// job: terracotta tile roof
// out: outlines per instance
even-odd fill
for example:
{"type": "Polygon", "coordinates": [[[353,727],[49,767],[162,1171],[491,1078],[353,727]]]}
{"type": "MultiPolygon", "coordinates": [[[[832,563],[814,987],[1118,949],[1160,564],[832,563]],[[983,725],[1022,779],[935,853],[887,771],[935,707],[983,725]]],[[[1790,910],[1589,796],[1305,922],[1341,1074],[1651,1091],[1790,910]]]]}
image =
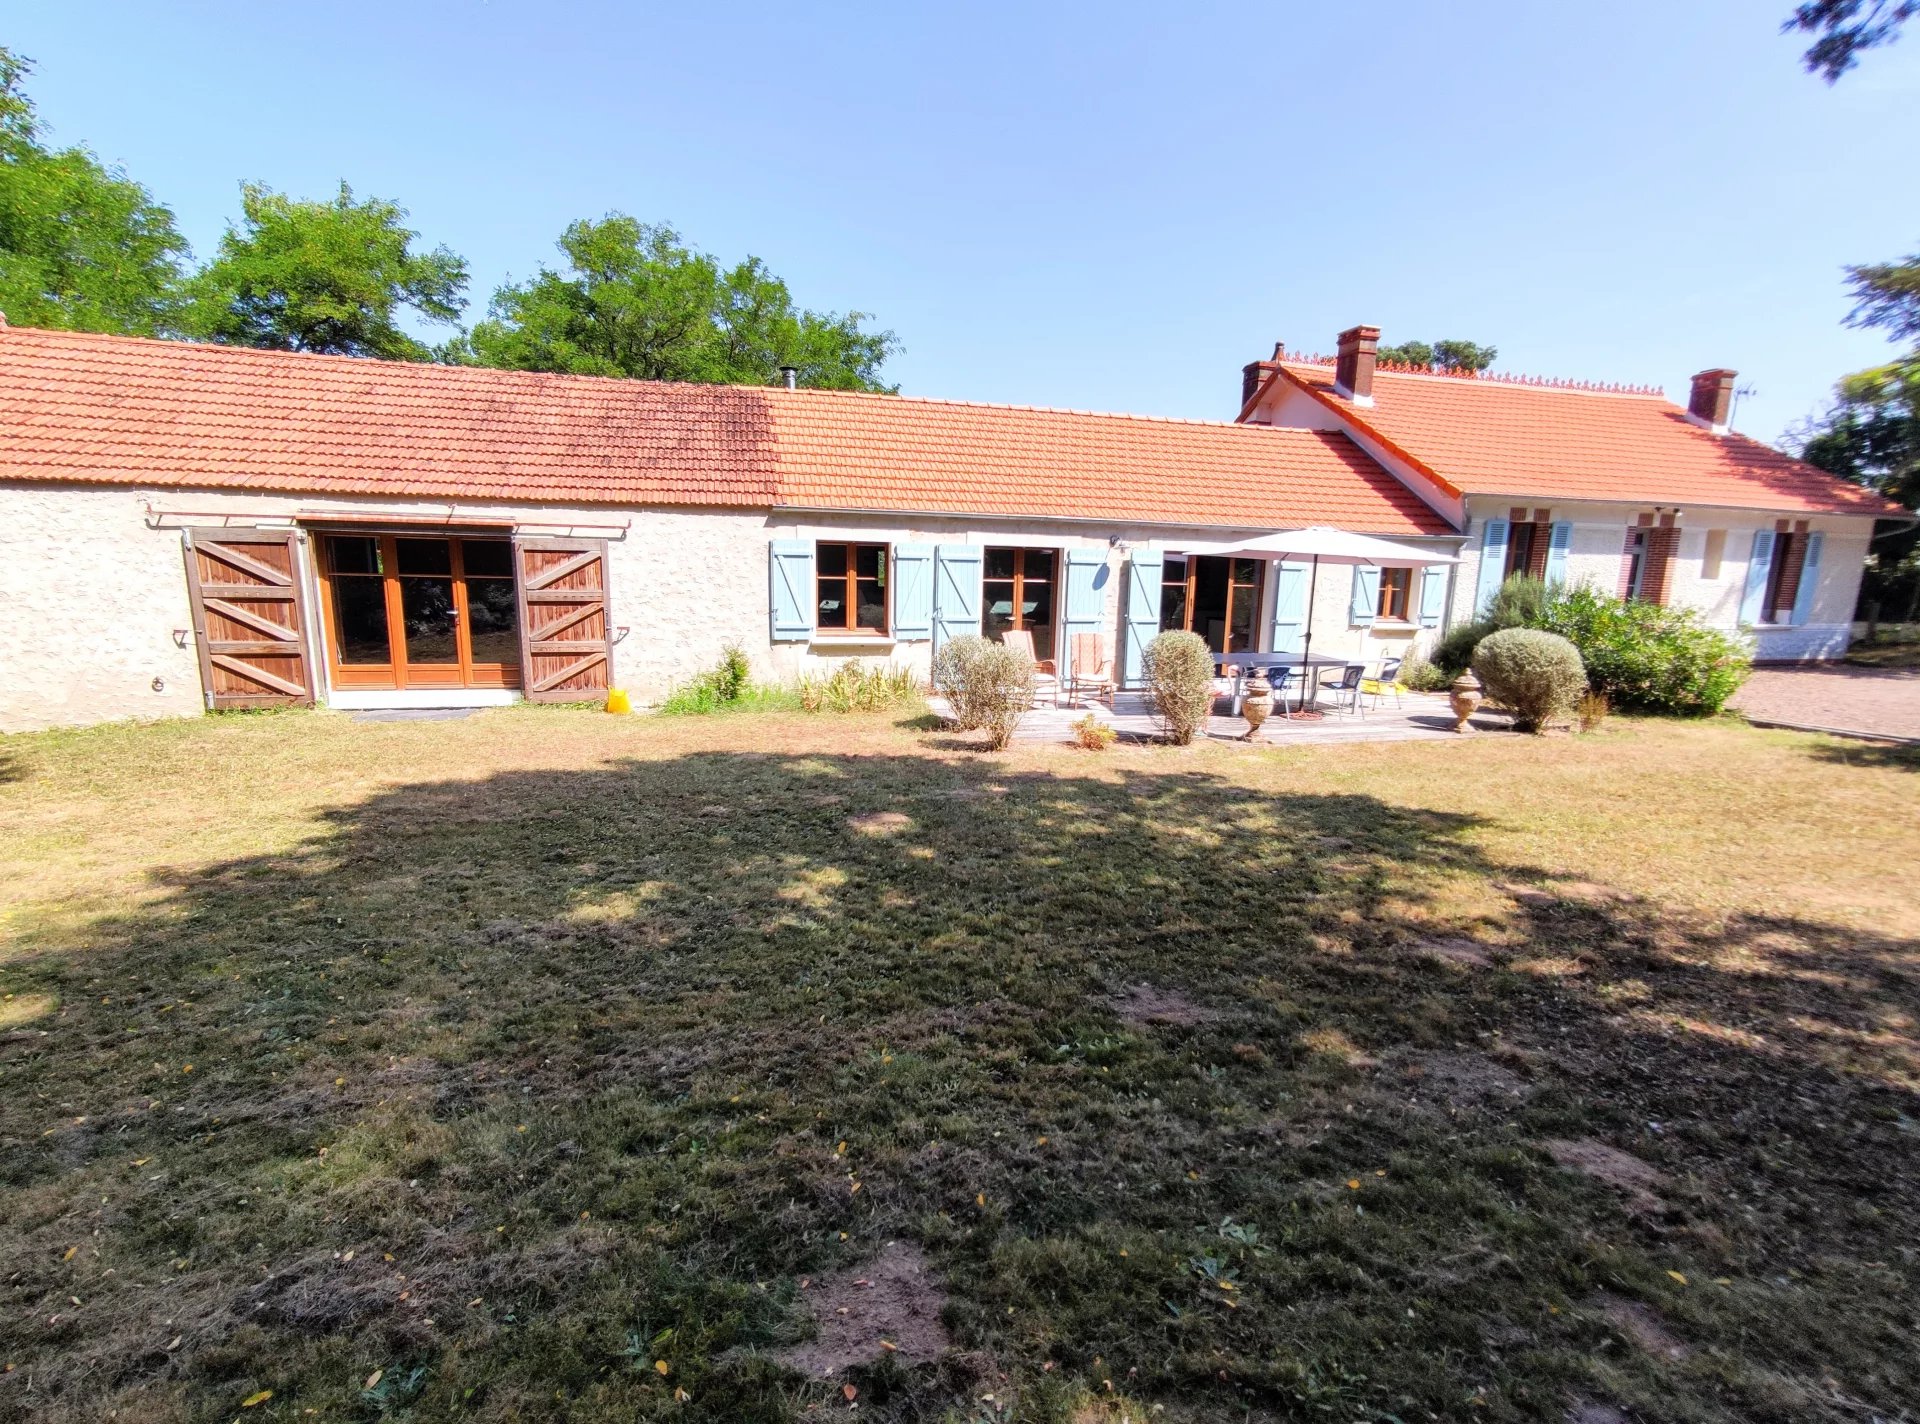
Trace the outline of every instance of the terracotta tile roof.
{"type": "Polygon", "coordinates": [[[1877,515],[1910,514],[1879,496],[1739,434],[1717,436],[1688,422],[1685,411],[1656,392],[1582,389],[1565,385],[1376,370],[1371,408],[1358,408],[1333,393],[1334,372],[1329,365],[1281,361],[1280,372],[1459,492],[1537,499],[1567,499],[1877,515]]]}
{"type": "Polygon", "coordinates": [[[1452,527],[1399,480],[1341,433],[830,392],[769,391],[784,504],[838,509],[995,511],[1028,515],[1280,528],[1325,523],[1355,531],[1404,535],[1453,533],[1452,527]]]}
{"type": "Polygon", "coordinates": [[[1448,523],[1342,434],[832,392],[679,384],[504,372],[256,351],[111,336],[0,328],[0,478],[471,500],[826,508],[1075,517],[1275,528],[1320,523],[1383,534],[1448,534],[1448,523]]]}
{"type": "Polygon", "coordinates": [[[441,498],[739,505],[768,505],[776,491],[765,401],[753,390],[514,373],[272,352],[10,327],[0,331],[0,477],[441,498]]]}

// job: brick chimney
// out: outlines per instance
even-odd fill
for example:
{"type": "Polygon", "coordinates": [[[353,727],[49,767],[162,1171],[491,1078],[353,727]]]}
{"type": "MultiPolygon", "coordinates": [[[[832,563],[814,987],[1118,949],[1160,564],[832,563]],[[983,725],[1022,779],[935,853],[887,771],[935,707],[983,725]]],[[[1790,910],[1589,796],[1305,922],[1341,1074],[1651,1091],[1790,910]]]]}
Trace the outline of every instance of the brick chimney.
{"type": "Polygon", "coordinates": [[[1277,368],[1284,351],[1284,343],[1276,341],[1272,357],[1266,360],[1249,363],[1243,368],[1242,405],[1243,409],[1266,377],[1277,368]]]}
{"type": "Polygon", "coordinates": [[[1372,389],[1380,332],[1376,327],[1360,325],[1339,333],[1337,350],[1335,392],[1358,406],[1373,405],[1372,389]]]}
{"type": "Polygon", "coordinates": [[[1692,376],[1689,404],[1689,420],[1717,435],[1726,434],[1730,428],[1730,414],[1737,372],[1729,369],[1709,369],[1692,376]]]}

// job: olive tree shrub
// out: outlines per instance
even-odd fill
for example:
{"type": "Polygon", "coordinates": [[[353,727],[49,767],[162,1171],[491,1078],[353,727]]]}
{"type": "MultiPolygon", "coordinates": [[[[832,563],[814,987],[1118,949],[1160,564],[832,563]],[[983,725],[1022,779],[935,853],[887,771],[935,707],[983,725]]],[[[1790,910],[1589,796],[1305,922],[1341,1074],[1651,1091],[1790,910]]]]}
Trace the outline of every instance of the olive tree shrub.
{"type": "Polygon", "coordinates": [[[1550,721],[1570,715],[1588,686],[1584,665],[1576,645],[1558,635],[1525,628],[1512,628],[1491,633],[1481,640],[1473,652],[1472,669],[1490,697],[1513,713],[1517,729],[1537,733],[1550,721]]]}
{"type": "Polygon", "coordinates": [[[1177,631],[1159,633],[1144,649],[1143,673],[1156,720],[1166,740],[1178,745],[1188,745],[1205,725],[1212,708],[1214,667],[1213,656],[1203,639],[1191,632],[1177,631]]]}
{"type": "Polygon", "coordinates": [[[990,750],[1004,749],[1034,701],[1036,664],[1023,653],[977,635],[965,635],[945,641],[934,657],[933,683],[946,697],[958,729],[987,731],[990,750]]]}

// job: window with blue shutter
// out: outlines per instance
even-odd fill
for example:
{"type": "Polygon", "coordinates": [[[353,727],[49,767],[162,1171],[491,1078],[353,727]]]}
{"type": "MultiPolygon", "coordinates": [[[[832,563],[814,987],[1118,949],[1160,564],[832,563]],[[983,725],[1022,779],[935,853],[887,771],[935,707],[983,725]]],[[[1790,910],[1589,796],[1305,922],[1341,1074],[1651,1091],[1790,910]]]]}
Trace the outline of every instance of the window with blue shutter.
{"type": "Polygon", "coordinates": [[[1127,686],[1138,686],[1144,680],[1144,649],[1160,631],[1160,603],[1165,561],[1160,550],[1150,545],[1133,548],[1128,557],[1123,626],[1123,680],[1127,686]]]}
{"type": "Polygon", "coordinates": [[[1307,602],[1310,570],[1307,564],[1281,562],[1274,565],[1275,593],[1269,643],[1269,651],[1299,654],[1304,648],[1307,618],[1307,602]]]}
{"type": "Polygon", "coordinates": [[[1749,566],[1740,609],[1740,622],[1749,626],[1763,622],[1763,605],[1770,582],[1775,533],[1768,528],[1754,532],[1749,566]]]}
{"type": "Polygon", "coordinates": [[[1381,582],[1381,570],[1377,567],[1357,565],[1353,569],[1352,588],[1350,606],[1350,622],[1354,627],[1371,627],[1375,621],[1379,606],[1381,582]]]}
{"type": "Polygon", "coordinates": [[[1509,535],[1509,521],[1501,518],[1489,518],[1484,522],[1482,543],[1480,547],[1474,609],[1476,618],[1486,612],[1503,581],[1509,535]]]}
{"type": "Polygon", "coordinates": [[[1544,578],[1548,584],[1565,583],[1566,569],[1571,540],[1572,526],[1569,521],[1554,521],[1551,526],[1544,578]]]}
{"type": "Polygon", "coordinates": [[[772,641],[804,641],[811,638],[815,630],[814,613],[816,592],[814,543],[810,540],[777,539],[770,541],[769,560],[770,594],[770,636],[772,641]]]}
{"type": "Polygon", "coordinates": [[[1443,618],[1448,574],[1447,567],[1436,565],[1428,567],[1423,571],[1418,621],[1422,627],[1431,628],[1439,626],[1443,618]]]}
{"type": "Polygon", "coordinates": [[[1105,603],[1105,595],[1110,577],[1107,550],[1101,547],[1076,547],[1066,551],[1066,589],[1064,611],[1065,646],[1070,657],[1075,635],[1108,631],[1105,603]]]}
{"type": "Polygon", "coordinates": [[[1809,620],[1817,590],[1823,535],[1817,531],[1802,536],[1807,542],[1792,610],[1791,620],[1794,625],[1801,625],[1809,620]]]}
{"type": "Polygon", "coordinates": [[[897,639],[911,641],[929,639],[932,635],[934,546],[925,544],[901,544],[893,547],[892,569],[893,633],[897,639]]]}
{"type": "Polygon", "coordinates": [[[980,546],[941,544],[935,549],[932,630],[936,649],[951,637],[981,634],[983,570],[983,551],[980,546]]]}

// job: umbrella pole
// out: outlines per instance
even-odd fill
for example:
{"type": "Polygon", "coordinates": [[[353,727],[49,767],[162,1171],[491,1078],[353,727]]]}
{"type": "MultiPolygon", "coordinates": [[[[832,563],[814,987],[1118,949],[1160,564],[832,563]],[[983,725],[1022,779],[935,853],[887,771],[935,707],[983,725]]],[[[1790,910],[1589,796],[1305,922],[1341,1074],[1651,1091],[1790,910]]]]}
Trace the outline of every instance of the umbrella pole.
{"type": "Polygon", "coordinates": [[[1305,710],[1307,682],[1312,676],[1313,672],[1310,660],[1312,628],[1317,589],[1317,575],[1319,555],[1314,554],[1310,568],[1310,587],[1303,645],[1300,692],[1295,711],[1305,710]]]}

